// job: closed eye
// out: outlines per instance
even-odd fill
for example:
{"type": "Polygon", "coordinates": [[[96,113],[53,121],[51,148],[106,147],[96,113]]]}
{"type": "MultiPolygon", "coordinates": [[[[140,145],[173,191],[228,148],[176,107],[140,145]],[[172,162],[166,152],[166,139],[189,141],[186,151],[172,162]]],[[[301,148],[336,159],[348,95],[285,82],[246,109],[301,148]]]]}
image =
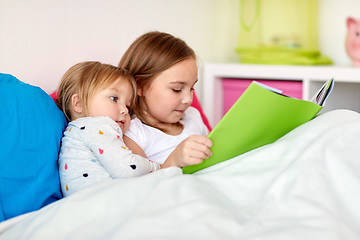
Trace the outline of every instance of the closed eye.
{"type": "Polygon", "coordinates": [[[181,91],[181,89],[171,89],[176,93],[180,93],[181,91]]]}
{"type": "Polygon", "coordinates": [[[112,101],[117,102],[118,101],[118,97],[112,96],[109,97],[112,101]]]}

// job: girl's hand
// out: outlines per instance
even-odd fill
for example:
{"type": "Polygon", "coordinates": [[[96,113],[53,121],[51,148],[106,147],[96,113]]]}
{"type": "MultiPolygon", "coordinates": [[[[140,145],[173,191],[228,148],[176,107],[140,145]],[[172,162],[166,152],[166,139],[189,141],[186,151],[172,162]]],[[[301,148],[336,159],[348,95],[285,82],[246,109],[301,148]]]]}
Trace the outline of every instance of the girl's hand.
{"type": "Polygon", "coordinates": [[[207,136],[197,135],[192,135],[180,143],[177,147],[169,156],[162,166],[162,168],[171,167],[169,166],[183,167],[202,163],[203,159],[209,158],[212,154],[210,147],[212,146],[212,142],[207,136]]]}

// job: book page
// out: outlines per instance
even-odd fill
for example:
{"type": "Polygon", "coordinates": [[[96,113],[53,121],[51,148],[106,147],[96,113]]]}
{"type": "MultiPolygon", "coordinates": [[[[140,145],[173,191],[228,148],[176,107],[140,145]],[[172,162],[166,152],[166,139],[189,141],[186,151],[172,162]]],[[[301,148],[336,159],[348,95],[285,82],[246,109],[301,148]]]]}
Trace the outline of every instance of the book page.
{"type": "Polygon", "coordinates": [[[327,99],[327,98],[331,92],[333,88],[334,84],[334,79],[332,78],[324,83],[323,85],[319,90],[313,97],[310,101],[317,104],[321,106],[324,106],[327,99]]]}

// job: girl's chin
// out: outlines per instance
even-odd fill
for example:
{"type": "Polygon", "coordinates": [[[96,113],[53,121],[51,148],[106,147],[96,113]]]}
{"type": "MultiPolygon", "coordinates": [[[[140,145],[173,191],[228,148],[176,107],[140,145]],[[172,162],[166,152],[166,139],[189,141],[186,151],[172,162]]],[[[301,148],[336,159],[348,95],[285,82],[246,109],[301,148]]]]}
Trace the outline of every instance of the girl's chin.
{"type": "Polygon", "coordinates": [[[172,123],[176,123],[180,121],[182,119],[184,114],[176,114],[176,116],[174,116],[171,120],[172,123]]]}
{"type": "Polygon", "coordinates": [[[177,118],[173,118],[169,119],[159,122],[159,124],[164,125],[169,125],[178,123],[182,118],[176,117],[177,118]]]}

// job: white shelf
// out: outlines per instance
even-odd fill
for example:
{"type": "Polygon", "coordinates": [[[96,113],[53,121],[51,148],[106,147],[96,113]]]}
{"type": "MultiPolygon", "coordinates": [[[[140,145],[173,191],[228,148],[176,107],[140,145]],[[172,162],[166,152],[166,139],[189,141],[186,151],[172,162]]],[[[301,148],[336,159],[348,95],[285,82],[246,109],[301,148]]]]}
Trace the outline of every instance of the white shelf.
{"type": "Polygon", "coordinates": [[[210,124],[214,127],[221,118],[223,110],[223,92],[221,84],[221,79],[226,78],[279,80],[291,80],[302,81],[303,85],[303,99],[309,100],[326,80],[334,77],[335,83],[334,89],[326,103],[325,107],[321,111],[323,112],[336,109],[348,109],[360,112],[360,68],[331,66],[293,66],[271,65],[234,64],[222,64],[208,63],[203,65],[203,81],[202,86],[203,102],[202,100],[203,109],[208,118],[210,124]]]}

